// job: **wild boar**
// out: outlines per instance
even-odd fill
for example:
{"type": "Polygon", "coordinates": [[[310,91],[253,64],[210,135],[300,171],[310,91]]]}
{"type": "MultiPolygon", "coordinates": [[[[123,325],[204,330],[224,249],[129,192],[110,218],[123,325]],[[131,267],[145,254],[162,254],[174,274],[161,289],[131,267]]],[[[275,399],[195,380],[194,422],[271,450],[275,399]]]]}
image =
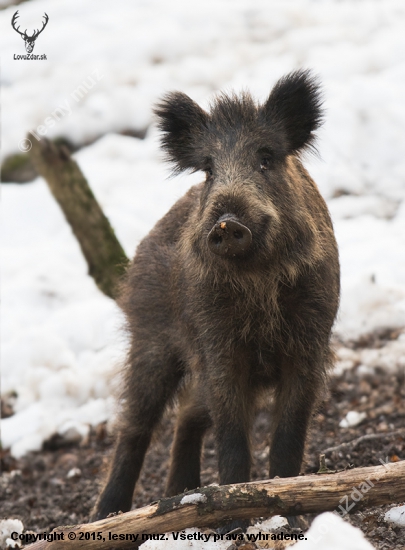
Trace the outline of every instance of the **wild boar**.
{"type": "Polygon", "coordinates": [[[108,479],[94,510],[95,520],[114,512],[130,510],[133,493],[152,434],[168,405],[180,392],[181,396],[166,493],[171,496],[200,486],[200,457],[204,433],[213,425],[217,448],[220,485],[249,481],[251,464],[250,433],[257,404],[266,392],[273,394],[273,407],[269,477],[299,475],[308,426],[333,358],[329,340],[339,301],[339,267],[338,252],[330,216],[317,187],[301,163],[301,154],[314,146],[314,134],[322,119],[320,92],[316,79],[307,71],[296,71],[278,80],[264,104],[258,105],[248,93],[218,96],[208,113],[180,91],[168,94],[155,109],[163,135],[162,146],[175,171],[205,171],[206,180],[190,189],[166,214],[139,245],[122,290],[120,304],[126,316],[132,343],[127,362],[119,433],[108,479]]]}

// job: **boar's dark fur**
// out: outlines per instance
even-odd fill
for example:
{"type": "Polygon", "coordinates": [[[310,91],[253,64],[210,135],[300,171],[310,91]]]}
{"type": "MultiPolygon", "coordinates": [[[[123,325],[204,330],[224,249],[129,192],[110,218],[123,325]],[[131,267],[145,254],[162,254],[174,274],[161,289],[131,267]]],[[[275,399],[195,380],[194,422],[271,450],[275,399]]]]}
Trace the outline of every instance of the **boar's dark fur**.
{"type": "Polygon", "coordinates": [[[200,456],[204,432],[213,425],[218,452],[220,485],[249,481],[251,463],[250,432],[256,406],[263,395],[272,391],[274,405],[270,452],[270,477],[299,475],[309,421],[333,358],[330,346],[330,336],[339,301],[339,260],[332,225],[324,200],[300,161],[300,153],[313,146],[314,134],[322,119],[318,84],[308,71],[296,71],[278,81],[264,105],[257,105],[249,95],[219,95],[208,114],[182,92],[168,94],[155,110],[163,135],[162,145],[176,172],[203,170],[207,180],[191,188],[156,225],[139,246],[122,291],[120,304],[126,316],[132,341],[126,371],[121,424],[108,480],[94,511],[95,520],[131,507],[133,492],[153,432],[169,402],[180,393],[180,406],[167,485],[167,496],[200,486],[200,456]]]}

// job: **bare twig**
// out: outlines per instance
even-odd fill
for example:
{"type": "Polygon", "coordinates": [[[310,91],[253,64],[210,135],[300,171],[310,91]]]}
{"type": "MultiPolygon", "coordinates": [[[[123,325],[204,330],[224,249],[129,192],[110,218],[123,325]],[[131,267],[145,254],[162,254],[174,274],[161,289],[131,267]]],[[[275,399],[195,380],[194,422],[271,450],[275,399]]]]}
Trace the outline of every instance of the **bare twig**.
{"type": "Polygon", "coordinates": [[[393,438],[397,436],[401,436],[405,439],[405,429],[403,428],[390,432],[379,433],[373,434],[367,434],[359,437],[352,440],[333,447],[330,447],[322,451],[323,454],[326,454],[337,451],[342,451],[350,448],[353,450],[364,441],[376,440],[386,438],[393,438]]]}

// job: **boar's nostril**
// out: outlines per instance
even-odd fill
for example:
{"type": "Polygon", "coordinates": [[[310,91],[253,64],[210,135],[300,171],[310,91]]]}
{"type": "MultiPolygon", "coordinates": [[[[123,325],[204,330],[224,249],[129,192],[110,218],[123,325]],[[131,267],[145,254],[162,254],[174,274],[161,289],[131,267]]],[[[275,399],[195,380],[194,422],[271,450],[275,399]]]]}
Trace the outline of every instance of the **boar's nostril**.
{"type": "Polygon", "coordinates": [[[243,255],[250,247],[252,240],[252,234],[248,227],[242,224],[234,218],[228,217],[226,218],[222,217],[214,226],[209,233],[207,238],[209,249],[215,254],[228,257],[234,257],[243,255]]]}

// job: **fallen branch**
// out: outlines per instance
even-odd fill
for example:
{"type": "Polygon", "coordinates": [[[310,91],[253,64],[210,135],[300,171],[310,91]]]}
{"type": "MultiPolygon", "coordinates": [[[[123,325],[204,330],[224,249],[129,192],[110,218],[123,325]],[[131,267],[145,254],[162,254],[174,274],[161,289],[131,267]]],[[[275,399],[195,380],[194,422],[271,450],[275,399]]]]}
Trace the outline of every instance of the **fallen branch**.
{"type": "Polygon", "coordinates": [[[118,284],[120,279],[125,272],[128,260],[108,220],[97,202],[91,189],[77,164],[70,156],[69,152],[65,146],[56,144],[42,137],[41,141],[32,140],[31,158],[37,171],[46,181],[53,195],[59,204],[78,241],[89,268],[89,273],[94,279],[99,289],[109,297],[115,298],[118,284]]]}
{"type": "Polygon", "coordinates": [[[328,454],[332,452],[346,450],[350,448],[352,451],[360,444],[365,441],[375,440],[380,439],[387,438],[392,439],[398,436],[405,438],[405,429],[403,428],[390,432],[385,432],[373,434],[366,434],[354,439],[347,442],[342,443],[336,446],[330,447],[322,451],[323,454],[328,454]]]}
{"type": "MultiPolygon", "coordinates": [[[[291,516],[306,513],[317,513],[335,509],[344,516],[348,508],[353,511],[377,505],[405,501],[405,461],[375,467],[358,468],[333,474],[304,476],[225,486],[210,486],[173,497],[163,499],[146,507],[88,524],[60,527],[54,530],[54,534],[63,533],[63,539],[57,542],[57,550],[80,549],[134,548],[143,542],[142,535],[172,532],[177,532],[189,527],[214,527],[232,520],[248,519],[262,516],[269,517],[274,515],[291,516]],[[118,539],[128,534],[138,534],[137,541],[118,539]]],[[[54,542],[40,541],[30,546],[30,550],[50,550],[56,546],[54,542]]]]}

